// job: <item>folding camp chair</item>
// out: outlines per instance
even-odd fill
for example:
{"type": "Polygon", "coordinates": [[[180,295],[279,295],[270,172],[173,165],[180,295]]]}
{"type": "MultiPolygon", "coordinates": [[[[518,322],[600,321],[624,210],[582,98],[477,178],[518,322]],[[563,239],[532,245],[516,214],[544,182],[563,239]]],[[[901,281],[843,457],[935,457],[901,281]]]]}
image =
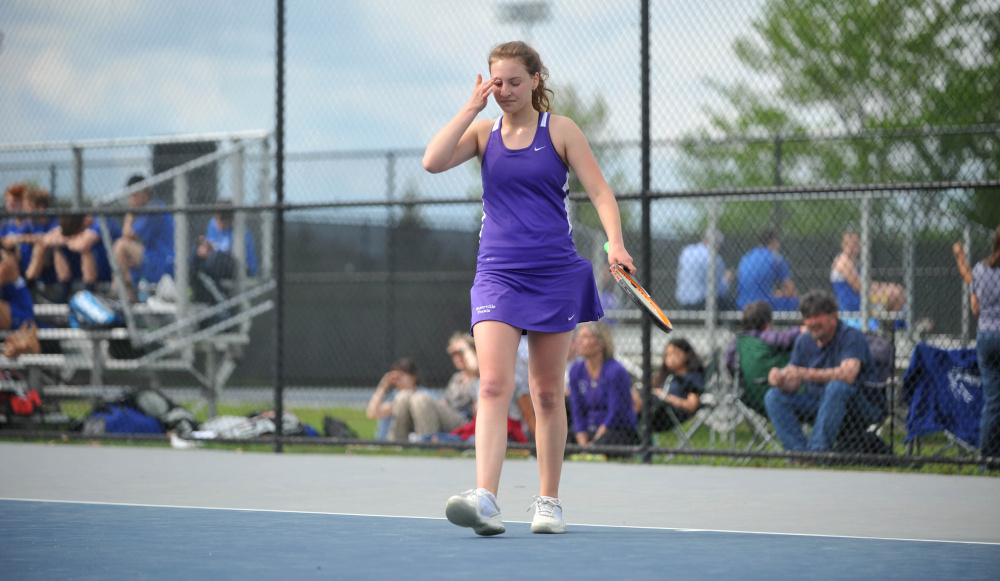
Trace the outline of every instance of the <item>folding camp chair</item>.
{"type": "Polygon", "coordinates": [[[934,454],[939,455],[955,447],[961,454],[978,455],[979,425],[984,399],[975,350],[971,348],[947,350],[921,343],[916,346],[903,379],[903,401],[909,405],[909,411],[906,422],[908,453],[920,453],[920,438],[936,433],[943,433],[949,444],[934,454]]]}
{"type": "Polygon", "coordinates": [[[764,404],[764,395],[768,389],[767,374],[772,367],[782,367],[787,364],[790,354],[775,349],[760,339],[749,335],[741,335],[736,338],[736,369],[728,390],[722,393],[713,413],[706,421],[718,431],[727,433],[731,449],[736,449],[736,429],[742,424],[746,425],[750,432],[750,440],[743,448],[749,451],[760,451],[769,446],[776,451],[782,450],[780,443],[768,427],[767,414],[764,404]]]}

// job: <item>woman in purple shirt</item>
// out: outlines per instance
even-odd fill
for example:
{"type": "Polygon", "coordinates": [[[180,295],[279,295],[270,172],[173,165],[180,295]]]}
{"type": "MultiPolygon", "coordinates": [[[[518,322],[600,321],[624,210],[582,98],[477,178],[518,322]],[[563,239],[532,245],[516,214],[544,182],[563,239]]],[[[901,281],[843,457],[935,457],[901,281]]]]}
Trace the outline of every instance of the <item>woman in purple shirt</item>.
{"type": "Polygon", "coordinates": [[[514,365],[520,334],[528,333],[530,366],[529,387],[536,416],[536,440],[541,492],[536,498],[532,532],[559,533],[566,531],[558,494],[567,430],[564,391],[566,361],[574,325],[603,317],[591,264],[575,251],[568,214],[569,170],[574,171],[598,212],[609,242],[609,264],[621,263],[632,273],[635,269],[623,242],[618,205],[581,130],[571,119],[549,113],[550,90],[545,87],[548,73],[536,51],[521,41],[495,46],[488,58],[491,76],[484,82],[479,74],[471,99],[427,145],[422,166],[431,173],[443,172],[476,157],[481,164],[484,212],[475,282],[471,291],[472,327],[479,356],[481,379],[476,431],[477,488],[450,498],[445,512],[450,521],[486,536],[505,532],[496,498],[507,439],[507,409],[514,390],[514,365]],[[476,119],[492,95],[504,114],[496,120],[476,119]]]}
{"type": "Polygon", "coordinates": [[[632,403],[630,376],[621,364],[614,359],[614,348],[610,330],[603,322],[589,322],[581,325],[577,333],[577,348],[581,358],[575,361],[569,371],[569,391],[574,434],[578,445],[635,445],[639,443],[637,418],[632,403]]]}

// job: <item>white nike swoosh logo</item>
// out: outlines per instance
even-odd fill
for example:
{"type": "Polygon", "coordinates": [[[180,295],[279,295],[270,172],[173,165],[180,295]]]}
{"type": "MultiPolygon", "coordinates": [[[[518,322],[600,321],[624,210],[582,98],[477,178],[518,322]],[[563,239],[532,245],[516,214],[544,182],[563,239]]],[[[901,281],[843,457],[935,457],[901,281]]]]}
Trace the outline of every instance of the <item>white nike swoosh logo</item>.
{"type": "Polygon", "coordinates": [[[572,320],[575,316],[575,314],[568,317],[568,320],[572,320]]]}
{"type": "Polygon", "coordinates": [[[543,147],[538,147],[534,148],[534,151],[538,151],[545,148],[547,146],[541,146],[543,147]]]}

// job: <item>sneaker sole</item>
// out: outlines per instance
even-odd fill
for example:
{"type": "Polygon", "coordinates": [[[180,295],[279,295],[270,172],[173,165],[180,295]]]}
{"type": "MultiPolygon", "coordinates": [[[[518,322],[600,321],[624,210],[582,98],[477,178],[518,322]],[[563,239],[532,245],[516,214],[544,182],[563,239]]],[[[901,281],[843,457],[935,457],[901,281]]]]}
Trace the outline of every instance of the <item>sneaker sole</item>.
{"type": "MultiPolygon", "coordinates": [[[[504,533],[506,530],[503,524],[499,522],[494,522],[490,519],[485,520],[481,519],[477,511],[477,507],[470,501],[460,496],[451,497],[446,506],[446,517],[452,523],[460,527],[472,528],[475,533],[482,536],[490,536],[504,533]]],[[[500,520],[498,513],[496,520],[500,520]]]]}
{"type": "Polygon", "coordinates": [[[530,529],[532,533],[539,534],[563,534],[566,530],[566,526],[564,522],[558,523],[535,523],[533,522],[530,529]]]}

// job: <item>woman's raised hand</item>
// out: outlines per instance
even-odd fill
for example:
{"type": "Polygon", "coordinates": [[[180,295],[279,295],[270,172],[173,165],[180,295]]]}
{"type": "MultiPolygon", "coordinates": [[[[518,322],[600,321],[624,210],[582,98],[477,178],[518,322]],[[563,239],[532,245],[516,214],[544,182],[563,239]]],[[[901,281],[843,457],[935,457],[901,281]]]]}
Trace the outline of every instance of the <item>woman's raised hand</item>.
{"type": "Polygon", "coordinates": [[[484,82],[481,75],[479,73],[473,95],[470,101],[470,106],[478,111],[482,111],[486,106],[493,87],[496,83],[496,79],[492,77],[488,79],[484,82]]]}

